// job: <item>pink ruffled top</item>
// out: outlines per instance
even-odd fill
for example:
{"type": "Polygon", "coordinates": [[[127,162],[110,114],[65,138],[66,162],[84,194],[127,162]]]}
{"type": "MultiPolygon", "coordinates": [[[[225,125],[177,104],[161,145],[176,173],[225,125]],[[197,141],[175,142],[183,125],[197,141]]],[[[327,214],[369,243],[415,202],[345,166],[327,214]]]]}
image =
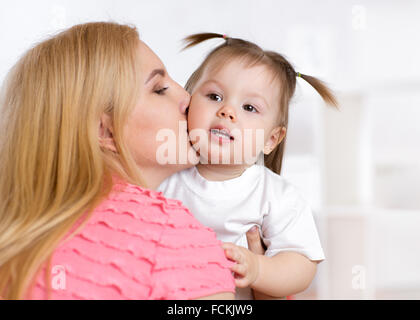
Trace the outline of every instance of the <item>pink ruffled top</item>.
{"type": "MultiPolygon", "coordinates": [[[[130,184],[118,182],[105,200],[96,208],[86,224],[75,236],[63,240],[53,253],[50,274],[51,299],[190,299],[222,292],[235,292],[234,280],[229,267],[233,264],[226,259],[220,242],[212,230],[200,224],[180,201],[166,198],[160,193],[130,184]]],[[[46,299],[45,266],[38,275],[27,299],[46,299]]]]}

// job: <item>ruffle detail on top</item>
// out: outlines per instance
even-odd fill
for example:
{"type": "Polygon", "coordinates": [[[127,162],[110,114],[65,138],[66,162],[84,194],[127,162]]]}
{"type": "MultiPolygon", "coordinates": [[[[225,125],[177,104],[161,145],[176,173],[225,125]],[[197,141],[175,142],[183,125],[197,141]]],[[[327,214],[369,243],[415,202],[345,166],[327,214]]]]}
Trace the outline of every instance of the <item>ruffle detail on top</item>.
{"type": "MultiPolygon", "coordinates": [[[[127,184],[117,183],[107,198],[96,208],[83,228],[72,238],[65,238],[54,252],[51,263],[51,267],[59,266],[64,273],[65,281],[64,288],[54,288],[55,274],[51,274],[51,299],[185,299],[203,296],[221,292],[234,292],[234,281],[229,268],[233,263],[226,259],[220,243],[212,230],[201,225],[180,201],[163,197],[162,193],[127,184]]],[[[46,299],[45,267],[38,276],[31,292],[31,299],[46,299]]]]}
{"type": "Polygon", "coordinates": [[[183,299],[192,299],[201,297],[216,293],[217,292],[233,292],[234,285],[233,278],[230,272],[221,273],[219,265],[210,263],[200,268],[192,267],[183,269],[183,274],[176,277],[172,269],[164,269],[153,273],[154,285],[151,294],[151,299],[168,299],[172,300],[183,299]],[[184,280],[186,279],[190,280],[187,282],[184,280]]]}

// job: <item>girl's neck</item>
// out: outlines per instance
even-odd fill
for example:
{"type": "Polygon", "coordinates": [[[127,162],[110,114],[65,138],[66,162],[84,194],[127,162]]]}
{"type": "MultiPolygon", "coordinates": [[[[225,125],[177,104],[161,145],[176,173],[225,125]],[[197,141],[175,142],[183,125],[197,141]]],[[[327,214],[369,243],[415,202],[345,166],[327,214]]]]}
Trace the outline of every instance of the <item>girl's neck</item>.
{"type": "Polygon", "coordinates": [[[196,167],[201,176],[206,179],[210,181],[223,181],[236,178],[242,175],[243,173],[250,165],[226,165],[220,164],[216,165],[208,164],[203,164],[199,163],[196,167]]]}

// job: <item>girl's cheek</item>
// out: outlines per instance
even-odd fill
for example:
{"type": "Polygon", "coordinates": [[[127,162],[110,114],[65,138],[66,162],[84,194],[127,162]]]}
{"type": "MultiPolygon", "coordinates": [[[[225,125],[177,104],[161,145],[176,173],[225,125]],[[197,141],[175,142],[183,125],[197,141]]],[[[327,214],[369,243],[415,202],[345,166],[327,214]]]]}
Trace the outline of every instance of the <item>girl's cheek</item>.
{"type": "Polygon", "coordinates": [[[187,122],[188,130],[191,130],[189,131],[196,129],[198,124],[197,121],[197,116],[195,112],[193,111],[194,112],[189,111],[187,119],[187,122]]]}
{"type": "Polygon", "coordinates": [[[199,99],[195,98],[197,99],[192,99],[190,105],[190,110],[195,110],[200,109],[201,105],[202,107],[202,103],[201,99],[199,99]]]}

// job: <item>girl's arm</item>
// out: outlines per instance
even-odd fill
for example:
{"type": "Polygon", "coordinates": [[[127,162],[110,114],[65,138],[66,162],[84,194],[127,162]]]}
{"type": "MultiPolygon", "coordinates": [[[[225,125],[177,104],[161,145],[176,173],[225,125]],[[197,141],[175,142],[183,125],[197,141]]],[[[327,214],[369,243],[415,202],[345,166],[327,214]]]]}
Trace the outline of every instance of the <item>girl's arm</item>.
{"type": "Polygon", "coordinates": [[[306,289],[312,281],[316,273],[317,263],[296,252],[281,252],[272,257],[256,254],[245,248],[236,245],[232,243],[224,243],[223,247],[228,258],[236,262],[230,269],[235,272],[235,285],[240,288],[251,287],[254,291],[276,298],[282,297],[300,292],[306,289]]]}
{"type": "MultiPolygon", "coordinates": [[[[255,228],[250,229],[246,234],[248,245],[249,250],[252,252],[256,254],[264,255],[267,248],[265,246],[256,227],[253,227],[255,228]]],[[[252,290],[253,296],[255,300],[286,300],[286,297],[282,297],[278,298],[267,295],[255,290],[252,290]]]]}
{"type": "Polygon", "coordinates": [[[250,286],[253,290],[255,299],[277,299],[300,292],[306,289],[312,281],[316,271],[317,262],[312,261],[299,253],[291,252],[282,252],[272,257],[268,257],[264,256],[265,251],[257,228],[253,228],[246,233],[249,250],[226,242],[224,245],[227,257],[238,263],[231,268],[236,274],[235,284],[239,287],[246,287],[250,286]]]}
{"type": "Polygon", "coordinates": [[[259,274],[255,281],[251,284],[251,288],[256,292],[256,298],[258,298],[258,293],[260,293],[276,298],[282,297],[304,291],[311,283],[315,275],[317,267],[317,262],[313,261],[298,253],[292,252],[282,252],[272,257],[268,257],[261,255],[256,255],[259,265],[259,274]]]}
{"type": "Polygon", "coordinates": [[[255,300],[287,300],[287,297],[282,297],[278,298],[267,295],[264,294],[253,290],[254,301],[255,300]]]}

